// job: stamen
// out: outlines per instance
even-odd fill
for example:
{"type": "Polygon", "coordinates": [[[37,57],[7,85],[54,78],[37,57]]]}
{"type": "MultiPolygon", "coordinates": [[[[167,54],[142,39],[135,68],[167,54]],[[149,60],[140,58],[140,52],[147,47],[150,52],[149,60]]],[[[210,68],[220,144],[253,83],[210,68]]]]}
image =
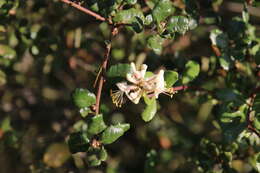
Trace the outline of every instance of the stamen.
{"type": "Polygon", "coordinates": [[[120,107],[123,106],[121,105],[125,103],[124,94],[124,92],[120,90],[116,90],[114,91],[110,90],[110,94],[112,99],[113,104],[117,105],[116,106],[116,107],[120,107]]]}

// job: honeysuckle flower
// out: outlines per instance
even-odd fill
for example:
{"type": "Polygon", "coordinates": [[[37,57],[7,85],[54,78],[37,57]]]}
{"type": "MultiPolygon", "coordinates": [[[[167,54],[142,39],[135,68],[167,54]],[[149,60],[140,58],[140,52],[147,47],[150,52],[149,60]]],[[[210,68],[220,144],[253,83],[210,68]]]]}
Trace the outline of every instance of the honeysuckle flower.
{"type": "Polygon", "coordinates": [[[177,93],[172,89],[174,88],[166,88],[166,84],[164,80],[164,70],[160,70],[160,71],[149,79],[147,80],[148,82],[147,86],[149,87],[148,93],[148,97],[155,97],[157,99],[160,93],[161,95],[161,93],[171,96],[175,93],[177,93]]]}
{"type": "Polygon", "coordinates": [[[131,63],[130,66],[131,66],[130,73],[127,73],[126,78],[128,81],[134,84],[138,84],[144,80],[145,74],[147,69],[147,65],[146,64],[142,64],[140,70],[141,71],[136,70],[136,67],[134,63],[131,63]]]}
{"type": "Polygon", "coordinates": [[[142,97],[143,93],[142,94],[142,89],[136,85],[128,85],[127,82],[120,82],[116,84],[119,89],[120,90],[112,91],[111,92],[112,101],[117,107],[121,107],[121,105],[125,102],[124,97],[124,95],[125,93],[128,98],[128,99],[132,101],[133,103],[138,104],[141,97],[142,97]]]}
{"type": "Polygon", "coordinates": [[[150,98],[154,97],[157,99],[160,93],[161,94],[162,93],[171,96],[176,92],[171,88],[166,88],[166,84],[164,80],[164,70],[160,70],[157,74],[152,75],[151,77],[145,78],[145,74],[147,69],[147,65],[143,64],[140,69],[141,70],[137,70],[134,63],[131,63],[131,68],[130,72],[126,75],[127,82],[120,82],[116,84],[119,89],[120,90],[115,91],[111,91],[111,95],[113,103],[117,105],[115,106],[121,107],[121,106],[124,102],[124,94],[126,95],[128,99],[132,101],[133,103],[138,104],[142,96],[146,95],[150,98]],[[130,84],[127,83],[130,82],[130,84]]]}
{"type": "Polygon", "coordinates": [[[126,94],[126,95],[133,103],[138,104],[140,99],[142,96],[142,89],[136,85],[128,85],[127,82],[121,82],[116,84],[118,88],[126,94]]]}

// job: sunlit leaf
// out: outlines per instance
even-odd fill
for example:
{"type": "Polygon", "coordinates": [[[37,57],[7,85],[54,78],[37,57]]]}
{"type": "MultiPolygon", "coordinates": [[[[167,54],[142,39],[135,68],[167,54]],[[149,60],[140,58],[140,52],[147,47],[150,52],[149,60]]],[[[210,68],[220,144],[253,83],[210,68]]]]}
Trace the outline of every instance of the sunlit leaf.
{"type": "Polygon", "coordinates": [[[129,8],[131,9],[124,10],[120,10],[120,11],[116,13],[116,15],[113,19],[114,22],[128,24],[133,24],[131,23],[136,22],[137,18],[138,18],[143,21],[145,20],[145,18],[141,10],[134,8],[129,8]]]}
{"type": "Polygon", "coordinates": [[[78,107],[81,108],[87,107],[92,105],[95,104],[96,100],[96,98],[95,94],[94,94],[90,92],[86,89],[85,89],[80,88],[75,90],[72,96],[74,104],[78,107]]]}
{"type": "Polygon", "coordinates": [[[130,127],[130,125],[128,124],[118,124],[116,125],[111,125],[102,133],[101,140],[103,144],[110,144],[114,142],[127,131],[130,127]]]}
{"type": "Polygon", "coordinates": [[[168,70],[166,71],[165,71],[164,75],[164,79],[166,83],[166,87],[168,88],[173,86],[172,85],[178,80],[178,73],[174,71],[168,70]]]}
{"type": "Polygon", "coordinates": [[[193,24],[191,24],[188,18],[183,16],[174,16],[170,18],[167,24],[167,30],[171,32],[177,32],[181,34],[185,34],[189,29],[190,25],[193,26],[193,24]]]}
{"type": "Polygon", "coordinates": [[[185,84],[189,83],[190,82],[195,79],[198,75],[200,71],[200,66],[197,62],[193,61],[192,62],[191,60],[187,62],[185,66],[185,70],[183,74],[182,83],[185,84]]]}
{"type": "Polygon", "coordinates": [[[155,115],[157,111],[157,103],[155,98],[150,99],[146,97],[145,96],[146,107],[142,113],[141,115],[143,120],[146,122],[151,121],[155,115]]]}
{"type": "Polygon", "coordinates": [[[174,12],[174,8],[171,1],[169,0],[161,0],[157,2],[152,12],[153,19],[158,23],[162,22],[164,20],[174,12]]]}

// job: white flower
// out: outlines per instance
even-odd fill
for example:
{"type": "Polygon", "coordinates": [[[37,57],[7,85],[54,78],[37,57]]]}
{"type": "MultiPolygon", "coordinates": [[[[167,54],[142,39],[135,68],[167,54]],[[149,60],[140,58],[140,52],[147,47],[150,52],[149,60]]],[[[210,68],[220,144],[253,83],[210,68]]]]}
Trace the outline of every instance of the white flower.
{"type": "Polygon", "coordinates": [[[176,92],[171,88],[166,88],[166,85],[164,79],[164,70],[160,70],[157,74],[155,74],[148,78],[145,78],[145,74],[147,69],[147,65],[143,64],[140,70],[136,70],[135,64],[131,62],[131,72],[126,75],[126,80],[132,84],[128,84],[127,82],[120,82],[116,84],[119,89],[119,91],[111,92],[111,95],[113,103],[120,107],[124,102],[123,95],[126,94],[126,95],[133,103],[138,104],[142,96],[146,95],[151,98],[153,97],[158,98],[159,94],[163,93],[171,96],[176,92]]]}
{"type": "Polygon", "coordinates": [[[128,85],[127,82],[121,82],[116,84],[118,88],[126,94],[126,95],[133,103],[138,104],[140,99],[142,96],[142,92],[141,88],[136,85],[128,85]]]}
{"type": "Polygon", "coordinates": [[[144,80],[145,74],[147,69],[147,65],[146,64],[142,64],[141,67],[140,71],[137,71],[134,63],[131,63],[131,68],[130,73],[127,73],[126,78],[128,81],[134,84],[138,84],[144,80]]]}

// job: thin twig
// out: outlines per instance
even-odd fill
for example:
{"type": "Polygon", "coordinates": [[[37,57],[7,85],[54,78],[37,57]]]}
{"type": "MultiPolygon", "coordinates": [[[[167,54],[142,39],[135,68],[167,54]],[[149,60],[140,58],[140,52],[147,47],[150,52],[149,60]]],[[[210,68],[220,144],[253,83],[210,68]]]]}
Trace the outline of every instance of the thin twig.
{"type": "Polygon", "coordinates": [[[101,95],[103,87],[104,81],[105,83],[105,77],[104,79],[103,73],[106,71],[109,58],[111,47],[112,38],[118,33],[118,28],[113,26],[111,30],[111,34],[110,36],[109,43],[107,43],[106,47],[106,51],[105,53],[103,62],[101,66],[101,71],[99,75],[101,76],[97,78],[99,78],[99,82],[97,92],[96,100],[95,113],[96,115],[99,114],[99,110],[100,104],[101,95]]]}
{"type": "MultiPolygon", "coordinates": [[[[100,101],[101,97],[101,96],[103,85],[105,81],[104,76],[101,74],[100,73],[100,77],[97,91],[96,103],[95,112],[96,115],[99,114],[100,101]]],[[[111,48],[111,42],[107,44],[106,48],[106,52],[105,54],[103,63],[101,69],[102,67],[101,73],[103,72],[106,71],[108,59],[109,59],[109,56],[111,48]]]]}
{"type": "Polygon", "coordinates": [[[81,11],[89,15],[94,17],[98,20],[102,21],[106,21],[106,18],[105,18],[98,14],[90,10],[85,8],[78,4],[69,0],[59,0],[65,3],[74,7],[75,8],[76,8],[81,11]]]}

